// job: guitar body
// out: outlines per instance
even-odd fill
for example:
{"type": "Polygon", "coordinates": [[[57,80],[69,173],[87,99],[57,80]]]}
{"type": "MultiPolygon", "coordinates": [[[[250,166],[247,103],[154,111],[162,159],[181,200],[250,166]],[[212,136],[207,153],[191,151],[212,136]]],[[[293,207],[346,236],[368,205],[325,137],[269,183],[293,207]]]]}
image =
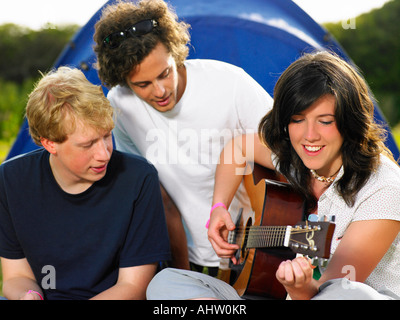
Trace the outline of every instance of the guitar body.
{"type": "MultiPolygon", "coordinates": [[[[244,180],[244,185],[250,199],[253,212],[242,212],[237,227],[258,226],[279,226],[294,225],[299,221],[304,220],[304,201],[302,197],[294,192],[291,187],[272,171],[254,163],[254,170],[252,174],[245,175],[244,180]]],[[[224,259],[221,263],[219,271],[219,278],[233,286],[241,297],[250,299],[254,298],[281,299],[286,299],[286,292],[284,288],[278,281],[275,276],[276,271],[280,263],[285,260],[294,259],[296,255],[293,251],[286,247],[275,247],[277,248],[247,249],[239,249],[237,253],[238,265],[233,265],[229,259],[224,259]]]]}

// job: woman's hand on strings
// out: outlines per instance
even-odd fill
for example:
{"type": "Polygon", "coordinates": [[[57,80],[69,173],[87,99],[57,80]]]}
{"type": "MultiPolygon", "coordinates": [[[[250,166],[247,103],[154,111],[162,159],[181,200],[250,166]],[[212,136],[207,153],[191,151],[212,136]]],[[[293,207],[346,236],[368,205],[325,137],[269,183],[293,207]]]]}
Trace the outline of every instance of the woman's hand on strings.
{"type": "Polygon", "coordinates": [[[236,265],[237,261],[233,254],[240,248],[237,244],[231,244],[227,242],[229,231],[234,231],[235,226],[228,211],[224,207],[219,207],[212,211],[211,215],[210,220],[208,231],[208,238],[212,245],[215,251],[220,258],[230,258],[236,265]]]}

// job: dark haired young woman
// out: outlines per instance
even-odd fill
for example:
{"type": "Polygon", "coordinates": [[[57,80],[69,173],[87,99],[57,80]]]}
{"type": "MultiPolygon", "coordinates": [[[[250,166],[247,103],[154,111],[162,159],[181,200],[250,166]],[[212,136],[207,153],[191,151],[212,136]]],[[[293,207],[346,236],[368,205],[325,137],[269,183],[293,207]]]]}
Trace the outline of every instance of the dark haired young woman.
{"type": "MultiPolygon", "coordinates": [[[[259,135],[255,137],[254,149],[244,145],[246,136],[237,137],[223,149],[217,170],[213,201],[213,205],[220,204],[212,211],[208,234],[210,240],[218,256],[235,259],[233,255],[239,246],[226,242],[228,231],[236,228],[227,209],[241,181],[240,169],[252,161],[280,172],[296,190],[306,198],[308,213],[316,215],[318,220],[334,220],[336,225],[331,248],[331,258],[319,281],[313,278],[313,269],[308,260],[303,257],[281,263],[276,273],[277,279],[281,282],[292,299],[399,299],[400,292],[400,168],[384,144],[384,131],[373,120],[373,105],[367,85],[359,75],[348,63],[327,52],[305,55],[290,65],[278,80],[275,88],[273,109],[260,121],[259,135]],[[226,161],[229,154],[234,154],[233,160],[226,161]],[[350,268],[352,270],[351,279],[347,279],[350,268]]],[[[220,299],[233,298],[234,292],[229,296],[217,289],[229,290],[224,284],[215,281],[206,283],[210,289],[202,296],[220,299]]],[[[154,278],[147,294],[152,293],[155,285],[167,281],[175,270],[167,270],[154,278]]],[[[185,286],[192,288],[189,292],[197,292],[194,288],[204,286],[204,280],[191,275],[186,277],[185,286]]],[[[186,298],[201,298],[190,293],[186,298]]]]}

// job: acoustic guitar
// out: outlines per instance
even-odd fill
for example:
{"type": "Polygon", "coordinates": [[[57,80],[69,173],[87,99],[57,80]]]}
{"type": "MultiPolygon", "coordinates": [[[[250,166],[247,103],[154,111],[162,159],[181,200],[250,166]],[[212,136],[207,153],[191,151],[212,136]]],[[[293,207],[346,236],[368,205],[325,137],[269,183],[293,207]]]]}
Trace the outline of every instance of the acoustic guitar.
{"type": "Polygon", "coordinates": [[[303,198],[293,190],[287,182],[273,171],[255,164],[252,173],[244,176],[244,185],[250,200],[252,210],[248,212],[240,212],[235,230],[229,233],[228,242],[238,244],[240,248],[236,253],[238,264],[234,265],[230,259],[222,259],[219,269],[218,278],[232,285],[241,297],[248,299],[285,299],[287,294],[283,286],[276,278],[275,274],[280,263],[285,260],[294,259],[297,252],[311,257],[329,258],[330,252],[330,247],[335,225],[330,222],[311,222],[305,221],[305,204],[303,198]]]}

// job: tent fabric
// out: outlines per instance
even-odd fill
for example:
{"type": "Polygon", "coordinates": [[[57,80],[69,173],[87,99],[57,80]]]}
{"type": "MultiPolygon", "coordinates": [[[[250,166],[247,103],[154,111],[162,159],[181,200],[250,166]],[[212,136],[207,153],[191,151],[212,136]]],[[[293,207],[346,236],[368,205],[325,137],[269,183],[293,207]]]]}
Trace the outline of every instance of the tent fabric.
{"type": "MultiPolygon", "coordinates": [[[[324,49],[332,51],[351,63],[353,63],[343,49],[325,30],[294,3],[290,0],[170,0],[169,2],[176,11],[178,17],[191,25],[191,41],[189,58],[215,59],[231,63],[241,67],[265,88],[272,96],[274,86],[280,74],[294,61],[304,53],[324,49]]],[[[80,68],[84,73],[90,82],[101,85],[95,66],[96,59],[93,49],[94,43],[93,39],[94,25],[101,15],[102,7],[73,38],[55,63],[54,68],[64,65],[80,68]]],[[[7,158],[38,148],[33,142],[29,135],[26,120],[21,127],[19,134],[7,158]]],[[[378,105],[375,105],[375,118],[389,129],[387,144],[397,160],[400,154],[391,132],[378,105]]],[[[104,5],[113,4],[116,0],[110,0],[104,5]]],[[[103,87],[106,95],[109,89],[103,87]]]]}

